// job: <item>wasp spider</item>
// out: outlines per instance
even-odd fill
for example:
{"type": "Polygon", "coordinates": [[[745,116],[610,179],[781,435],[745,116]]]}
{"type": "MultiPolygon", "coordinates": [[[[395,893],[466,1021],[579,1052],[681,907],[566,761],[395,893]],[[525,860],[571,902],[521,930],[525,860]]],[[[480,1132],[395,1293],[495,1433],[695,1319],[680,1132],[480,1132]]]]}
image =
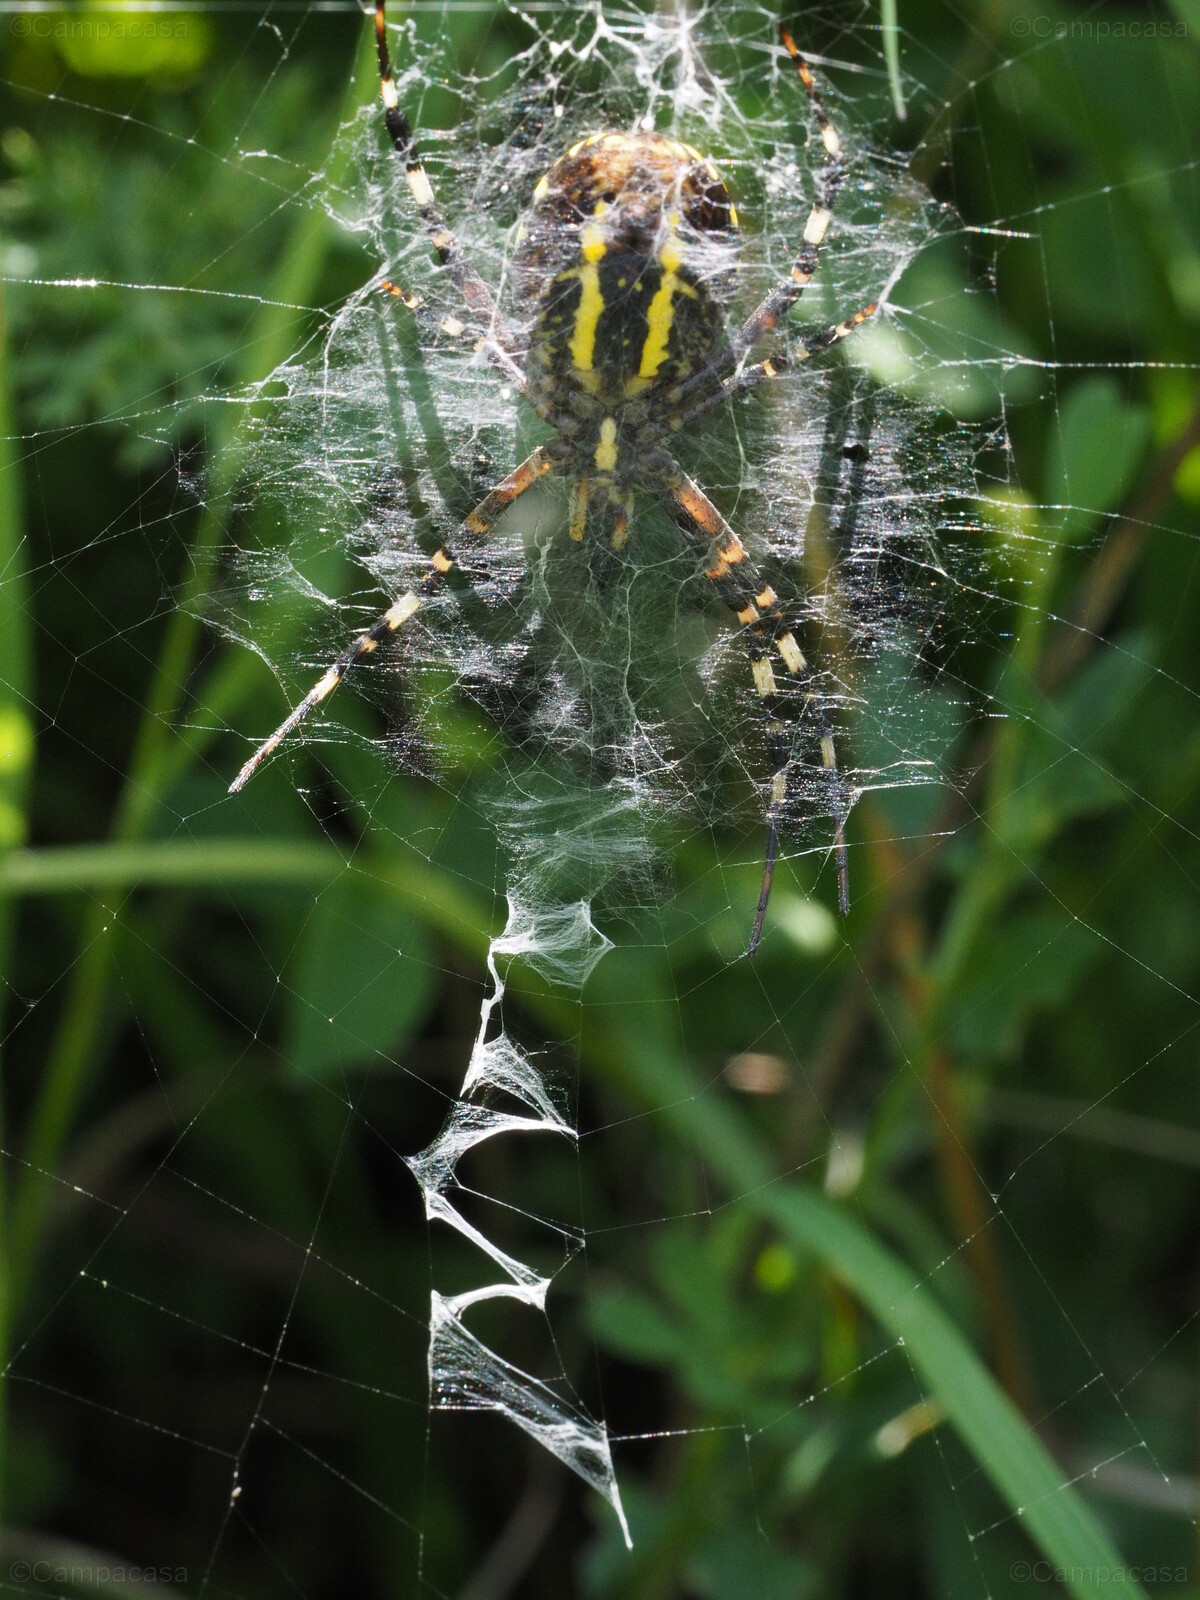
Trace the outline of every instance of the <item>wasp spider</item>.
{"type": "MultiPolygon", "coordinates": [[[[601,537],[620,549],[628,539],[634,498],[640,490],[665,504],[738,624],[764,720],[771,771],[766,859],[748,953],[757,947],[771,888],[792,743],[787,726],[797,710],[815,707],[822,762],[833,788],[839,906],[848,911],[846,852],[832,729],[812,693],[810,668],[778,596],[716,506],[678,464],[666,444],[684,424],[832,346],[875,312],[875,305],[748,364],[747,359],[788,313],[813,277],[845,173],[839,136],[825,114],[812,72],[785,27],[779,33],[810,104],[824,149],[815,198],[792,269],[733,333],[726,325],[726,299],[740,231],[736,208],[715,165],[696,149],[657,132],[597,131],[569,148],[538,182],[519,232],[513,268],[514,293],[526,339],[516,336],[443,217],[398,97],[389,58],[383,0],[377,0],[375,26],[385,125],[431,245],[459,294],[463,316],[442,318],[439,333],[481,349],[555,433],[488,493],[430,561],[426,573],[335,661],[301,702],[247,761],[230,787],[237,792],[298,724],[333,692],[345,674],[412,618],[455,565],[460,546],[484,539],[504,510],[548,474],[567,478],[572,485],[567,536],[575,542],[601,537]]],[[[383,287],[419,316],[429,315],[420,298],[387,281],[383,287]]]]}

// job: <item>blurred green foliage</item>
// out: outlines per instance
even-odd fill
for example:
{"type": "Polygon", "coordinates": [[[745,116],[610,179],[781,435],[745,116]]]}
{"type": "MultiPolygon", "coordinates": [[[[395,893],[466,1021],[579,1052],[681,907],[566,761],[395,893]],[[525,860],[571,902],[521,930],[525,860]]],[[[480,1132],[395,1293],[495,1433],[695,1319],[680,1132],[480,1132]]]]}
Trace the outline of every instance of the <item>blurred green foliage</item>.
{"type": "MultiPolygon", "coordinates": [[[[944,378],[917,380],[902,336],[873,329],[863,344],[879,381],[907,386],[1012,438],[1014,485],[986,509],[996,547],[1024,568],[1012,603],[963,666],[977,707],[945,768],[961,780],[943,790],[866,796],[851,818],[856,903],[844,939],[808,877],[808,857],[781,872],[766,940],[753,967],[739,958],[758,873],[751,847],[705,834],[680,845],[674,889],[652,929],[627,928],[578,1005],[514,971],[509,1024],[566,1076],[578,1070],[582,1154],[545,1144],[481,1158],[479,1186],[587,1227],[588,1268],[555,1281],[556,1358],[608,1420],[636,1541],[628,1557],[602,1506],[493,1418],[430,1420],[424,1388],[430,1233],[398,1153],[421,1149],[462,1080],[483,992],[487,935],[503,924],[504,860],[466,795],[497,758],[471,712],[450,733],[463,788],[398,775],[354,745],[320,745],[256,779],[243,804],[222,803],[244,750],[226,731],[264,726],[279,689],[250,653],[216,644],[194,617],[205,557],[242,530],[225,524],[237,480],[236,408],[221,397],[269,373],[372,268],[317,204],[346,148],[334,143],[376,91],[356,14],[138,13],[186,25],[133,39],[8,25],[0,155],[0,950],[5,958],[1,1336],[10,1373],[3,1416],[3,1519],[10,1558],[186,1570],[177,1587],[306,1592],[702,1596],[704,1600],[886,1592],[1002,1596],[1026,1587],[1031,1562],[1076,1568],[1056,1587],[1099,1594],[1118,1547],[1131,1564],[1197,1590],[1197,1174],[1200,1104],[1192,1058],[1200,992],[1200,654],[1193,614],[1200,500],[1200,17],[1177,6],[1035,13],[1001,0],[968,19],[934,0],[898,4],[908,118],[894,136],[970,229],[954,248],[932,249],[896,290],[945,362],[944,378]]],[[[524,43],[517,19],[467,9],[416,18],[450,30],[449,51],[498,66],[524,43]]],[[[800,42],[852,65],[853,30],[800,42]]],[[[503,1326],[506,1350],[535,1339],[515,1315],[503,1326]]],[[[884,77],[863,77],[864,94],[891,103],[884,77]]]]}

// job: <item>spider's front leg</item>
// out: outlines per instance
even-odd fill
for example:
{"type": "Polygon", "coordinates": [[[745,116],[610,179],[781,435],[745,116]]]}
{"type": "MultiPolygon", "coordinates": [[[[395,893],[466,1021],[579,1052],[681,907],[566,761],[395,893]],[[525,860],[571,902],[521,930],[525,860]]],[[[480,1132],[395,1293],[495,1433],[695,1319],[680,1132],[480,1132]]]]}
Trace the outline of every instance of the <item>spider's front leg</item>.
{"type": "MultiPolygon", "coordinates": [[[[278,728],[258,747],[230,785],[230,794],[241,790],[265,760],[271,755],[308,714],[332,694],[350,668],[375,652],[383,640],[400,629],[427,602],[429,595],[457,565],[450,543],[436,551],[422,580],[398,599],[328,669],[278,728]]],[[[560,455],[553,447],[538,447],[515,471],[499,483],[463,521],[457,532],[478,540],[485,536],[499,515],[559,463],[560,455]]]]}
{"type": "MultiPolygon", "coordinates": [[[[387,44],[385,0],[377,0],[375,7],[375,33],[385,125],[395,153],[405,164],[406,179],[414,202],[440,262],[445,266],[464,303],[466,326],[476,334],[490,358],[509,377],[524,385],[519,362],[519,343],[502,318],[491,290],[472,266],[438,206],[408,118],[399,101],[387,44]]],[[[401,289],[395,295],[414,309],[421,304],[419,296],[410,297],[401,289]]],[[[384,288],[390,291],[395,287],[385,283],[384,288]]]]}
{"type": "Polygon", "coordinates": [[[776,327],[799,299],[817,270],[821,249],[829,229],[845,174],[840,137],[825,112],[813,73],[786,28],[780,26],[780,39],[794,63],[816,120],[825,153],[817,178],[817,196],[807,219],[801,245],[788,277],[770,291],[714,360],[668,392],[665,403],[672,412],[687,413],[692,398],[707,399],[726,378],[737,369],[754,344],[776,327]]]}
{"type": "MultiPolygon", "coordinates": [[[[695,540],[706,556],[706,574],[740,623],[759,703],[769,719],[768,745],[772,771],[768,817],[768,838],[762,883],[747,954],[752,956],[757,948],[772,886],[780,820],[787,793],[787,772],[793,755],[773,658],[778,660],[790,685],[803,696],[802,708],[812,703],[810,667],[783,613],[774,589],[762,578],[735,531],[694,481],[664,451],[654,464],[663,487],[679,514],[680,526],[704,538],[695,540]]],[[[849,910],[847,853],[833,731],[822,713],[820,746],[822,762],[833,789],[834,849],[837,865],[839,911],[845,917],[849,910]]]]}

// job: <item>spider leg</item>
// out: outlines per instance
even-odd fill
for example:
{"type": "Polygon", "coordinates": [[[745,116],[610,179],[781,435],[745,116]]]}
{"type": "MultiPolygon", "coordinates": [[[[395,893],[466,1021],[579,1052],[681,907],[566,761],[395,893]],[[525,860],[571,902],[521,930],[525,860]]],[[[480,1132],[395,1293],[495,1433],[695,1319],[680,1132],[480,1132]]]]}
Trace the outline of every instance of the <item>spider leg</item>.
{"type": "Polygon", "coordinates": [[[401,304],[429,334],[463,350],[477,352],[481,350],[519,394],[531,403],[542,418],[564,434],[574,431],[571,417],[544,398],[530,396],[527,374],[492,332],[483,333],[471,328],[451,312],[440,317],[418,292],[407,290],[393,280],[384,278],[379,285],[380,291],[401,304]]]}
{"type": "MultiPolygon", "coordinates": [[[[877,312],[878,304],[872,303],[858,311],[844,321],[807,334],[795,342],[789,352],[778,351],[728,377],[704,394],[695,395],[693,401],[671,416],[669,424],[673,429],[705,413],[726,401],[735,399],[823,352],[849,335],[877,312]]],[[[662,429],[656,425],[656,433],[662,429]]]]}
{"type": "MultiPolygon", "coordinates": [[[[418,292],[407,290],[392,280],[385,278],[378,285],[380,292],[400,302],[427,333],[466,351],[475,352],[488,347],[488,337],[469,327],[459,318],[452,313],[440,316],[418,292]]],[[[515,368],[515,373],[524,385],[523,375],[515,368]]],[[[509,377],[514,375],[505,364],[504,371],[509,377]]]]}
{"type": "MultiPolygon", "coordinates": [[[[426,602],[428,596],[455,566],[455,555],[444,545],[430,560],[428,569],[419,583],[405,593],[331,665],[305,697],[245,763],[229,787],[230,794],[242,789],[266,758],[270,756],[308,714],[331,695],[351,667],[375,652],[383,640],[400,629],[426,602]]],[[[540,447],[494,488],[464,520],[458,531],[479,539],[487,534],[497,517],[556,465],[554,454],[540,447]]]]}
{"type": "Polygon", "coordinates": [[[714,360],[667,393],[666,405],[673,410],[685,405],[694,394],[708,392],[715,381],[736,369],[752,346],[780,322],[800,298],[817,269],[821,251],[844,180],[845,170],[840,138],[826,114],[811,69],[786,28],[780,27],[781,42],[795,63],[801,84],[807,95],[826,154],[817,178],[818,195],[807,220],[800,248],[788,277],[771,290],[714,360]]]}
{"type": "MultiPolygon", "coordinates": [[[[440,317],[419,292],[407,290],[392,280],[385,277],[378,286],[382,293],[401,303],[428,335],[469,352],[483,352],[492,364],[522,397],[529,398],[527,376],[515,359],[491,332],[482,332],[469,326],[451,312],[440,317]]],[[[538,412],[549,421],[557,422],[549,405],[537,405],[538,412]]]]}
{"type": "Polygon", "coordinates": [[[774,327],[799,299],[816,271],[821,250],[845,176],[840,138],[825,112],[811,69],[786,28],[780,26],[781,41],[796,65],[799,78],[808,97],[826,155],[817,179],[818,197],[809,214],[801,246],[788,278],[769,294],[747,320],[732,344],[733,360],[737,361],[762,334],[774,327]]]}
{"type": "Polygon", "coordinates": [[[389,55],[386,36],[385,0],[377,0],[375,7],[375,33],[385,125],[397,156],[405,162],[406,177],[414,202],[437,255],[449,273],[468,310],[471,322],[477,326],[502,360],[498,362],[510,376],[519,370],[516,357],[517,344],[502,318],[490,289],[471,265],[438,206],[406,113],[400,105],[389,55]]]}
{"type": "MultiPolygon", "coordinates": [[[[671,458],[662,453],[653,464],[661,471],[663,486],[686,523],[706,539],[706,573],[743,628],[743,637],[759,702],[769,718],[769,755],[772,765],[766,857],[760,894],[747,954],[752,956],[757,947],[771,889],[778,844],[779,821],[786,797],[787,771],[791,757],[791,744],[782,714],[784,700],[771,656],[779,660],[790,683],[802,692],[802,709],[812,703],[810,667],[783,614],[775,590],[762,578],[737,534],[703,492],[671,458]]],[[[839,909],[844,917],[849,909],[847,853],[833,734],[826,718],[821,716],[821,757],[833,791],[834,849],[837,866],[839,909]]]]}

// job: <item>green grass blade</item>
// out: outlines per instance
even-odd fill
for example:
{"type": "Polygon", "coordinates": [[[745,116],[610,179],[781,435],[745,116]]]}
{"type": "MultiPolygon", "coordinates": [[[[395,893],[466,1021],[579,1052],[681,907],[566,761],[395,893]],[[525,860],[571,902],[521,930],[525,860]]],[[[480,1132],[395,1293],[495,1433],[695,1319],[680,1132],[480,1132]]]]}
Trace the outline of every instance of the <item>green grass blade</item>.
{"type": "MultiPolygon", "coordinates": [[[[33,742],[30,693],[32,685],[31,633],[22,504],[19,482],[20,466],[13,444],[15,435],[8,391],[9,360],[3,289],[0,285],[0,860],[23,842],[26,834],[26,810],[33,742]]],[[[12,1304],[9,1271],[7,1191],[0,1174],[0,1368],[7,1362],[12,1304]]],[[[12,947],[14,909],[0,905],[0,971],[8,974],[12,947]]],[[[3,1412],[0,1408],[0,1442],[7,1438],[3,1412]]],[[[0,1109],[0,1143],[4,1142],[2,1113],[0,1109]]],[[[5,1466],[0,1458],[0,1481],[5,1466]]]]}
{"type": "Polygon", "coordinates": [[[885,60],[895,115],[899,121],[907,120],[907,110],[904,98],[900,71],[898,19],[897,0],[881,0],[881,29],[885,60]]]}
{"type": "MultiPolygon", "coordinates": [[[[765,1219],[795,1246],[813,1254],[901,1342],[928,1393],[936,1396],[961,1438],[1046,1559],[1062,1572],[1064,1587],[1079,1597],[1095,1597],[1111,1588],[1112,1574],[1127,1569],[1095,1515],[1070,1483],[930,1290],[847,1209],[809,1188],[776,1178],[769,1156],[730,1105],[713,1095],[697,1097],[683,1066],[642,1048],[633,1037],[616,1049],[607,1041],[593,1041],[592,1053],[602,1056],[604,1071],[641,1105],[656,1107],[658,1119],[697,1154],[746,1209],[765,1219]]],[[[1122,1584],[1130,1596],[1145,1594],[1135,1583],[1122,1584]]]]}

